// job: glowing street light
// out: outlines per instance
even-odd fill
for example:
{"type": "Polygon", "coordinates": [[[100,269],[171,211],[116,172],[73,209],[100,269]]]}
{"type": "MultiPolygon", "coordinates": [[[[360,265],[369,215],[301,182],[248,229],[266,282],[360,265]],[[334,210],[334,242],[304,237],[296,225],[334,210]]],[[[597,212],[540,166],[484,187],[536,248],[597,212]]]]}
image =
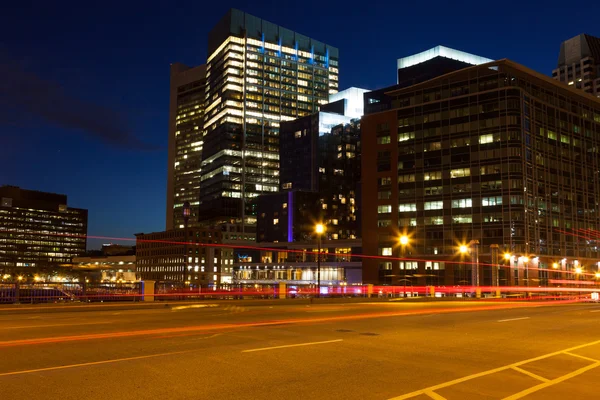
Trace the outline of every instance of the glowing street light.
{"type": "Polygon", "coordinates": [[[460,253],[464,254],[468,252],[468,246],[464,245],[460,245],[459,249],[460,253]]]}
{"type": "Polygon", "coordinates": [[[558,269],[558,263],[554,262],[552,265],[553,269],[558,269]]]}
{"type": "Polygon", "coordinates": [[[321,241],[321,237],[322,235],[325,231],[325,226],[320,223],[315,225],[315,231],[317,234],[318,245],[317,266],[317,297],[320,297],[320,271],[321,241]]]}
{"type": "Polygon", "coordinates": [[[600,272],[596,272],[595,275],[596,278],[599,279],[600,279],[600,272]]]}
{"type": "Polygon", "coordinates": [[[582,267],[578,266],[575,269],[576,274],[581,274],[582,272],[582,267]]]}
{"type": "Polygon", "coordinates": [[[504,256],[504,259],[508,261],[509,260],[513,257],[512,256],[510,253],[504,253],[503,258],[504,256]]]}
{"type": "Polygon", "coordinates": [[[399,241],[402,246],[404,246],[408,245],[409,241],[409,240],[408,236],[404,235],[402,235],[401,237],[400,235],[399,241]]]}

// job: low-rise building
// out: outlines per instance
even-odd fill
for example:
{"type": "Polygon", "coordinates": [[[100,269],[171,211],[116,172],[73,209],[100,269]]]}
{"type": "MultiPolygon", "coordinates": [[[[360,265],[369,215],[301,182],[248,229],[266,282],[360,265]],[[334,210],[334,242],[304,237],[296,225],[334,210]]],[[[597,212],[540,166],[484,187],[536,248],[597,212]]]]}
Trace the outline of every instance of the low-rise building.
{"type": "Polygon", "coordinates": [[[290,285],[315,285],[317,281],[317,274],[318,264],[317,255],[320,254],[320,278],[322,286],[357,285],[362,283],[362,266],[361,259],[353,254],[361,254],[361,240],[324,240],[321,245],[321,253],[319,253],[317,241],[266,243],[260,243],[253,248],[234,249],[233,280],[234,285],[272,285],[283,283],[290,285]]]}
{"type": "Polygon", "coordinates": [[[152,280],[166,282],[181,282],[186,281],[193,286],[216,288],[226,288],[231,284],[234,258],[233,249],[227,245],[249,245],[255,243],[243,240],[244,235],[241,231],[241,227],[237,224],[224,224],[212,227],[194,227],[188,228],[187,235],[184,228],[146,234],[142,233],[136,234],[136,247],[137,271],[142,280],[152,280]]]}

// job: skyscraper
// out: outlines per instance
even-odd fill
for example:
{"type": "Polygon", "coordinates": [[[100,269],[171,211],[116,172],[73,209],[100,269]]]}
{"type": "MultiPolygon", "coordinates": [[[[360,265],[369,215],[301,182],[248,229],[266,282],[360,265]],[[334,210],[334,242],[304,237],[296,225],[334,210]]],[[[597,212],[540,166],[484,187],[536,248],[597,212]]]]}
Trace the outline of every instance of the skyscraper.
{"type": "Polygon", "coordinates": [[[266,193],[277,192],[279,184],[279,123],[317,112],[319,105],[327,103],[329,95],[338,92],[338,49],[232,8],[210,32],[208,46],[205,132],[202,156],[202,169],[200,197],[200,220],[218,222],[234,219],[250,223],[255,222],[253,211],[249,209],[247,200],[266,193]]]}
{"type": "Polygon", "coordinates": [[[171,64],[169,127],[168,168],[166,229],[183,228],[183,214],[182,209],[184,201],[189,201],[191,205],[191,216],[189,222],[191,227],[198,223],[199,190],[201,171],[201,156],[202,152],[205,97],[206,83],[206,64],[191,68],[179,63],[171,64]]]}
{"type": "Polygon", "coordinates": [[[585,34],[581,34],[563,42],[561,45],[557,68],[552,72],[553,78],[574,87],[585,91],[600,98],[600,38],[595,37],[585,34]]]}

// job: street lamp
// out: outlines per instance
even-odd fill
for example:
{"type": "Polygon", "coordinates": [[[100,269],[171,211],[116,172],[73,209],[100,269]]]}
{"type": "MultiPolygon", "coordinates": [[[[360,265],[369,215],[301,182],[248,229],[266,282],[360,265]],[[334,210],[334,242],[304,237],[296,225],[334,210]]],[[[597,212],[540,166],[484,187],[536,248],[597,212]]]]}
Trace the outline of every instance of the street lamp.
{"type": "Polygon", "coordinates": [[[184,243],[184,269],[183,276],[184,288],[187,282],[188,258],[188,248],[187,250],[188,242],[188,221],[191,213],[190,204],[187,200],[183,205],[184,233],[185,240],[184,243]]]}
{"type": "MultiPolygon", "coordinates": [[[[406,235],[401,235],[399,239],[399,242],[401,246],[401,258],[404,258],[405,254],[405,249],[407,245],[408,245],[410,241],[408,236],[406,235]]],[[[403,296],[405,299],[406,295],[406,263],[404,266],[404,276],[403,283],[404,287],[403,292],[403,296]]]]}
{"type": "Polygon", "coordinates": [[[478,250],[479,240],[472,240],[466,244],[460,245],[459,250],[460,254],[467,254],[471,248],[472,262],[471,260],[472,280],[471,279],[472,286],[477,286],[476,292],[476,296],[480,297],[479,287],[480,282],[479,271],[479,259],[478,250]],[[475,260],[473,264],[473,259],[475,260]]]}
{"type": "Polygon", "coordinates": [[[320,297],[320,265],[321,241],[321,237],[325,230],[325,226],[324,225],[319,223],[315,227],[315,231],[317,235],[318,246],[317,265],[317,297],[320,297]]]}

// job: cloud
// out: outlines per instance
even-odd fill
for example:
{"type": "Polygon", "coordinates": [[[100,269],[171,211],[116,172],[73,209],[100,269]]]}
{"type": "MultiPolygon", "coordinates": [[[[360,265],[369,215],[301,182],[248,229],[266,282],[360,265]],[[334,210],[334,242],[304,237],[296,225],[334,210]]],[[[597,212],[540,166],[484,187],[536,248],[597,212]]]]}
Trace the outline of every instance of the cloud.
{"type": "Polygon", "coordinates": [[[17,125],[29,125],[32,119],[42,119],[51,124],[83,133],[117,147],[135,150],[156,150],[160,147],[144,142],[134,135],[124,115],[116,110],[102,105],[80,99],[64,90],[60,85],[55,82],[44,79],[26,70],[17,63],[0,54],[0,106],[0,124],[17,125]]]}

